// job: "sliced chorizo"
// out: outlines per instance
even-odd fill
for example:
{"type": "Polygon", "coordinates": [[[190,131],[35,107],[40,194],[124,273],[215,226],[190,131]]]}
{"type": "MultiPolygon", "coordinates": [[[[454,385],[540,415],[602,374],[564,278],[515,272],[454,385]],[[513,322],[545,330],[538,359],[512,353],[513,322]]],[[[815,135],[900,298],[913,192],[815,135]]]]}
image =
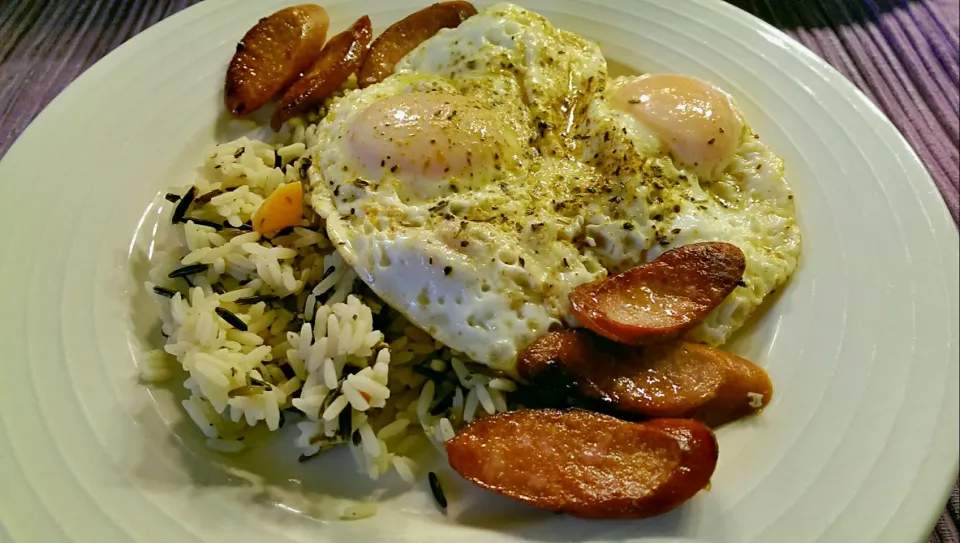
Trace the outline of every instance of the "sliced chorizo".
{"type": "Polygon", "coordinates": [[[661,342],[678,337],[699,323],[737,287],[745,270],[745,256],[735,245],[723,242],[705,242],[682,246],[664,253],[651,262],[615,276],[579,286],[570,294],[571,310],[584,326],[610,339],[624,344],[637,345],[661,342]]]}
{"type": "Polygon", "coordinates": [[[765,407],[772,397],[772,384],[766,372],[750,361],[708,345],[680,341],[643,347],[621,345],[582,329],[551,332],[542,336],[521,353],[517,365],[518,372],[525,379],[551,387],[568,387],[588,398],[598,401],[616,411],[649,417],[671,417],[694,418],[712,426],[717,426],[756,412],[765,407]]]}
{"type": "Polygon", "coordinates": [[[297,80],[313,63],[323,47],[329,25],[329,16],[323,6],[304,4],[286,8],[262,19],[247,32],[237,47],[226,74],[224,99],[227,110],[236,115],[248,115],[276,97],[297,80]]]}
{"type": "Polygon", "coordinates": [[[395,65],[409,52],[444,28],[454,28],[477,12],[473,5],[465,1],[448,1],[435,4],[414,13],[395,23],[378,36],[371,46],[369,52],[358,74],[358,85],[362,88],[381,81],[393,73],[395,65]]]}
{"type": "Polygon", "coordinates": [[[450,465],[465,478],[478,486],[536,507],[584,518],[647,518],[665,513],[677,507],[708,485],[718,459],[718,445],[711,429],[694,420],[662,419],[640,423],[627,422],[610,416],[582,410],[543,409],[507,412],[477,420],[466,427],[446,444],[450,465]]]}
{"type": "Polygon", "coordinates": [[[323,48],[317,60],[306,74],[286,91],[278,103],[271,121],[271,125],[274,131],[278,131],[283,123],[310,108],[322,104],[324,100],[340,89],[344,82],[359,69],[368,51],[372,38],[372,25],[368,16],[363,16],[345,31],[331,38],[323,48]]]}

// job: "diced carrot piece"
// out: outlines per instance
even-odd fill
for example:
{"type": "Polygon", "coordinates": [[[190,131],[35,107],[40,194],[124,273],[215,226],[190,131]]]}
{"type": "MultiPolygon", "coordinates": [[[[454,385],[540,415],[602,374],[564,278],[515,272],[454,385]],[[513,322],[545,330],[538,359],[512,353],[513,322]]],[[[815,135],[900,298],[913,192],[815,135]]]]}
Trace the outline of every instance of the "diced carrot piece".
{"type": "Polygon", "coordinates": [[[301,183],[296,182],[282,185],[275,189],[261,205],[254,215],[253,220],[253,230],[262,234],[275,232],[286,227],[298,225],[302,217],[303,190],[301,183]]]}

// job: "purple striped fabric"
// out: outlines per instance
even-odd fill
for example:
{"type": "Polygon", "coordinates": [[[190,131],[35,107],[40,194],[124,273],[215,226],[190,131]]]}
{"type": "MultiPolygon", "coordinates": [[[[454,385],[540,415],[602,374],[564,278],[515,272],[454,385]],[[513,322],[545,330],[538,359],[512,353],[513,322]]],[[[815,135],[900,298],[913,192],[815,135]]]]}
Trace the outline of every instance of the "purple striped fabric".
{"type": "MultiPolygon", "coordinates": [[[[960,45],[960,0],[729,0],[733,4],[760,17],[786,31],[842,72],[881,108],[905,136],[930,171],[954,219],[958,220],[960,201],[960,45]]],[[[105,54],[153,24],[199,0],[0,0],[0,158],[39,111],[76,77],[105,54]]],[[[960,543],[960,479],[929,541],[960,543]]]]}

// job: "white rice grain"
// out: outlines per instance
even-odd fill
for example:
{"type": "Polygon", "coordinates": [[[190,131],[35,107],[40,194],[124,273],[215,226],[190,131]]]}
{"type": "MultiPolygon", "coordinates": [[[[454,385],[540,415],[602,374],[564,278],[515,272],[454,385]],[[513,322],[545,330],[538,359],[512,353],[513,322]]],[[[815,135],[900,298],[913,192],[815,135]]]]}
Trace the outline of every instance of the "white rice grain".
{"type": "Polygon", "coordinates": [[[399,418],[382,427],[377,433],[377,438],[383,441],[385,441],[403,434],[406,429],[410,424],[410,420],[405,418],[399,418]]]}
{"type": "Polygon", "coordinates": [[[332,389],[336,388],[339,378],[333,359],[327,357],[323,362],[323,375],[326,386],[332,389]]]}
{"type": "Polygon", "coordinates": [[[340,326],[339,321],[336,316],[331,314],[327,319],[326,332],[326,336],[329,340],[328,347],[328,353],[334,353],[338,352],[338,349],[341,335],[340,334],[340,326]]]}
{"type": "Polygon", "coordinates": [[[433,401],[435,390],[435,385],[432,380],[426,382],[422,388],[421,393],[417,401],[416,412],[419,420],[422,422],[427,418],[429,409],[433,401]]]}
{"type": "Polygon", "coordinates": [[[365,411],[370,408],[370,404],[360,393],[350,381],[345,381],[342,386],[341,389],[343,393],[347,398],[351,406],[358,411],[365,411]]]}
{"type": "Polygon", "coordinates": [[[508,379],[502,378],[495,378],[490,380],[487,386],[491,389],[507,392],[512,392],[516,390],[516,383],[508,379]]]}
{"type": "Polygon", "coordinates": [[[279,418],[280,416],[278,403],[276,395],[276,389],[274,389],[264,394],[265,399],[264,412],[264,420],[267,426],[270,431],[276,431],[279,427],[279,418]]]}
{"type": "Polygon", "coordinates": [[[232,245],[237,246],[242,246],[247,243],[253,243],[257,242],[260,238],[260,234],[257,232],[248,232],[234,237],[228,242],[232,245]]]}
{"type": "Polygon", "coordinates": [[[203,433],[207,438],[217,438],[218,434],[214,424],[207,418],[199,404],[203,400],[195,395],[190,398],[181,402],[185,410],[196,425],[203,433]]]}
{"type": "Polygon", "coordinates": [[[472,421],[476,413],[479,401],[477,392],[475,388],[471,388],[466,396],[463,417],[464,422],[468,423],[472,421]]]}
{"type": "Polygon", "coordinates": [[[299,157],[306,149],[305,143],[300,142],[296,142],[277,149],[276,154],[280,156],[281,160],[286,163],[295,158],[299,157]]]}
{"type": "Polygon", "coordinates": [[[470,388],[471,384],[469,380],[470,376],[470,373],[464,364],[457,358],[451,358],[451,366],[454,371],[455,372],[460,383],[465,388],[470,388]]]}
{"type": "Polygon", "coordinates": [[[454,394],[454,397],[452,401],[452,409],[456,412],[462,413],[464,409],[464,397],[462,388],[456,387],[454,394]]]}
{"type": "Polygon", "coordinates": [[[508,408],[506,401],[501,391],[493,388],[487,389],[495,407],[496,412],[506,412],[508,408]]]}
{"type": "Polygon", "coordinates": [[[306,299],[304,310],[304,320],[309,322],[313,320],[314,313],[316,309],[316,296],[310,292],[306,299]]]}
{"type": "Polygon", "coordinates": [[[372,517],[377,514],[378,508],[377,503],[373,502],[369,502],[365,503],[358,503],[348,506],[341,515],[341,519],[348,520],[355,520],[372,517]]]}
{"type": "Polygon", "coordinates": [[[327,408],[321,417],[325,420],[332,420],[336,419],[347,405],[348,401],[347,397],[343,395],[339,395],[327,408]]]}
{"type": "Polygon", "coordinates": [[[440,441],[445,442],[450,440],[455,437],[455,432],[451,422],[448,418],[445,417],[440,419],[438,426],[438,437],[440,441]]]}
{"type": "Polygon", "coordinates": [[[382,451],[380,441],[378,440],[371,427],[368,423],[363,423],[358,430],[361,437],[361,441],[365,452],[370,458],[374,459],[380,456],[382,451]]]}
{"type": "MultiPolygon", "coordinates": [[[[365,375],[360,373],[348,376],[347,380],[355,387],[358,392],[362,392],[368,395],[373,399],[380,399],[384,400],[389,398],[390,394],[389,388],[365,375]]],[[[368,370],[371,368],[364,368],[368,370]]]]}
{"type": "Polygon", "coordinates": [[[373,379],[379,383],[383,385],[387,385],[389,378],[389,366],[385,363],[381,362],[377,362],[373,367],[373,379]]]}
{"type": "Polygon", "coordinates": [[[226,333],[229,340],[235,341],[243,345],[256,347],[261,345],[265,342],[262,337],[254,333],[247,331],[242,331],[231,328],[226,333]]]}
{"type": "Polygon", "coordinates": [[[411,461],[405,457],[401,456],[394,456],[392,463],[399,476],[408,484],[413,484],[417,481],[411,466],[411,461]]]}
{"type": "Polygon", "coordinates": [[[185,266],[198,263],[205,256],[213,250],[208,247],[202,247],[187,254],[181,261],[181,265],[185,266]]]}
{"type": "Polygon", "coordinates": [[[242,451],[245,447],[243,443],[239,441],[230,439],[222,439],[214,438],[212,439],[206,439],[206,445],[211,449],[220,452],[230,454],[234,454],[242,451]]]}
{"type": "Polygon", "coordinates": [[[478,385],[473,388],[476,392],[480,404],[488,414],[495,414],[497,410],[490,393],[485,386],[478,385]]]}
{"type": "Polygon", "coordinates": [[[311,356],[311,352],[310,348],[313,342],[313,335],[310,323],[304,323],[301,328],[299,335],[299,344],[298,348],[301,358],[308,362],[311,356]]]}
{"type": "Polygon", "coordinates": [[[408,453],[419,445],[423,438],[422,434],[415,433],[411,433],[402,440],[393,449],[394,453],[398,455],[408,453]]]}

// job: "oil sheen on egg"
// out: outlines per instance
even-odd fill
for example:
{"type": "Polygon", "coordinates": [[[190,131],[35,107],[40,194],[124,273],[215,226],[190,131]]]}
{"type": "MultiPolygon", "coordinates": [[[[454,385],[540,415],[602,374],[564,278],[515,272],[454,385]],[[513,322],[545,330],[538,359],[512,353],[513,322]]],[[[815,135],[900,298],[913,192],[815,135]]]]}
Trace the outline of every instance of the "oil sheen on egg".
{"type": "Polygon", "coordinates": [[[334,100],[316,130],[310,202],[327,221],[328,234],[361,278],[384,300],[438,340],[478,362],[512,373],[517,353],[552,326],[575,323],[568,315],[568,293],[576,286],[647,261],[669,247],[703,239],[732,241],[748,255],[747,287],[739,289],[694,334],[715,344],[724,340],[760,302],[794,270],[799,246],[789,191],[782,179],[782,164],[746,127],[731,97],[706,85],[680,79],[607,81],[606,65],[597,45],[554,27],[540,16],[509,4],[498,4],[428,40],[397,64],[397,73],[382,82],[334,100]],[[713,130],[715,141],[708,145],[700,132],[713,130]],[[648,97],[649,107],[638,108],[641,97],[648,97]],[[713,118],[698,119],[698,109],[713,118]]]}

